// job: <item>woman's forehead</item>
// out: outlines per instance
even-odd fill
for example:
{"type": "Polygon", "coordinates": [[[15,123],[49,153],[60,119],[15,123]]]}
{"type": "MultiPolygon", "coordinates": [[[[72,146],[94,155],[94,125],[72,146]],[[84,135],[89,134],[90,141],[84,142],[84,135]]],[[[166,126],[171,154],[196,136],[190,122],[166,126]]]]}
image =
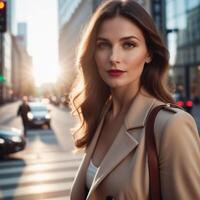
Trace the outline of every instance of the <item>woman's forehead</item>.
{"type": "Polygon", "coordinates": [[[116,36],[119,37],[123,37],[134,36],[139,39],[142,40],[144,40],[144,38],[142,30],[132,21],[131,20],[121,16],[117,16],[112,18],[104,20],[101,24],[98,30],[97,37],[108,38],[112,38],[116,36]]]}

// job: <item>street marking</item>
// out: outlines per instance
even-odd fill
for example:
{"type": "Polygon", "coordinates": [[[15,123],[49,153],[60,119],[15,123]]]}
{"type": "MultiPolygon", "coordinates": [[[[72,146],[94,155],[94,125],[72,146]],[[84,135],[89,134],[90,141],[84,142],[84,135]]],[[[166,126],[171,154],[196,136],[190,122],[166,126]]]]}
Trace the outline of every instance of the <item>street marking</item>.
{"type": "Polygon", "coordinates": [[[34,174],[26,175],[23,176],[23,173],[17,177],[3,178],[0,179],[0,186],[3,186],[11,184],[18,183],[18,185],[22,183],[35,182],[40,182],[50,180],[58,180],[64,178],[73,178],[75,176],[77,169],[73,170],[70,170],[62,172],[46,172],[38,173],[34,174]]]}
{"type": "MultiPolygon", "coordinates": [[[[49,153],[42,155],[40,155],[39,159],[37,154],[32,154],[31,159],[25,160],[20,160],[14,161],[12,160],[8,161],[4,161],[1,163],[0,164],[0,168],[6,166],[7,168],[7,165],[11,166],[20,165],[18,164],[26,165],[42,163],[55,161],[66,161],[73,160],[75,159],[80,160],[82,159],[82,155],[78,155],[70,154],[60,153],[60,155],[58,156],[59,153],[51,154],[53,153],[47,154],[49,153]]],[[[25,157],[24,155],[23,157],[25,157]]]]}
{"type": "Polygon", "coordinates": [[[41,194],[47,192],[55,192],[67,190],[71,190],[70,189],[72,185],[72,182],[62,182],[64,183],[48,184],[40,184],[33,186],[27,186],[11,189],[5,190],[1,190],[0,194],[0,198],[5,199],[3,198],[13,197],[13,196],[15,197],[23,195],[41,194]]]}
{"type": "Polygon", "coordinates": [[[33,165],[26,166],[16,167],[1,169],[0,171],[0,175],[4,175],[5,173],[9,173],[10,175],[14,173],[20,173],[24,174],[28,172],[37,172],[47,170],[57,169],[58,172],[60,168],[64,168],[64,167],[68,168],[72,167],[76,168],[80,165],[80,161],[79,160],[75,160],[75,161],[67,163],[68,162],[58,163],[50,163],[52,164],[46,163],[41,163],[33,165]]]}

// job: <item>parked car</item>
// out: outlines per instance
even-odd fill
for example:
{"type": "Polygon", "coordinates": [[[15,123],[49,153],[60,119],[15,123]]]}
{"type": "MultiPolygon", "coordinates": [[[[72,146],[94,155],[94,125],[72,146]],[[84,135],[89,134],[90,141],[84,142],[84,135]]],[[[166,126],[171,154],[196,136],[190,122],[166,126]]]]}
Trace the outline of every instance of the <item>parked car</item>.
{"type": "Polygon", "coordinates": [[[12,128],[4,126],[0,126],[0,156],[3,156],[20,151],[24,149],[26,144],[26,141],[24,136],[22,130],[14,128],[12,128]]]}
{"type": "Polygon", "coordinates": [[[193,101],[190,99],[185,98],[184,96],[179,93],[175,93],[174,96],[175,102],[176,100],[176,106],[177,104],[180,108],[181,107],[186,111],[190,113],[191,113],[193,106],[193,101]]]}
{"type": "Polygon", "coordinates": [[[29,127],[31,127],[47,125],[48,128],[50,128],[50,122],[51,118],[50,113],[46,105],[40,102],[29,102],[29,104],[31,111],[27,114],[29,122],[29,127]]]}

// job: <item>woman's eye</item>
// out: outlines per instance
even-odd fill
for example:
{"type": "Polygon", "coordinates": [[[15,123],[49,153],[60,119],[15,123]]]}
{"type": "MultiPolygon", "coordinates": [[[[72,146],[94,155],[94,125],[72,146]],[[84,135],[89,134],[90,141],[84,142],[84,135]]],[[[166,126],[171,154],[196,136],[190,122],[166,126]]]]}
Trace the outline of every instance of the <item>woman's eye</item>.
{"type": "Polygon", "coordinates": [[[135,44],[131,42],[127,42],[123,44],[123,47],[126,49],[130,49],[136,47],[136,44],[135,44]]]}
{"type": "Polygon", "coordinates": [[[103,49],[111,47],[110,46],[110,44],[109,43],[101,42],[102,43],[97,43],[97,47],[100,49],[103,49]]]}

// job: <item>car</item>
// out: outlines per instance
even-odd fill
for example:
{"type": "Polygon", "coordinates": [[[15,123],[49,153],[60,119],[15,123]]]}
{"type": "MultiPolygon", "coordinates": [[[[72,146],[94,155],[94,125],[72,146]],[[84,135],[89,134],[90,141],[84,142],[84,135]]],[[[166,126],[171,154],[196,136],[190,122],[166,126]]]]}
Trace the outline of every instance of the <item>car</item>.
{"type": "Polygon", "coordinates": [[[30,128],[33,127],[47,125],[48,128],[52,127],[50,126],[51,116],[49,111],[46,105],[40,102],[29,102],[30,109],[31,111],[27,113],[28,121],[28,125],[30,128]]]}
{"type": "Polygon", "coordinates": [[[175,93],[173,96],[175,100],[177,106],[181,107],[186,111],[189,113],[193,112],[192,111],[193,105],[193,101],[190,99],[185,98],[184,96],[179,93],[175,93]]]}
{"type": "Polygon", "coordinates": [[[22,131],[22,130],[16,128],[4,126],[0,126],[0,157],[8,155],[12,153],[13,153],[24,150],[26,145],[26,140],[22,131]]]}

